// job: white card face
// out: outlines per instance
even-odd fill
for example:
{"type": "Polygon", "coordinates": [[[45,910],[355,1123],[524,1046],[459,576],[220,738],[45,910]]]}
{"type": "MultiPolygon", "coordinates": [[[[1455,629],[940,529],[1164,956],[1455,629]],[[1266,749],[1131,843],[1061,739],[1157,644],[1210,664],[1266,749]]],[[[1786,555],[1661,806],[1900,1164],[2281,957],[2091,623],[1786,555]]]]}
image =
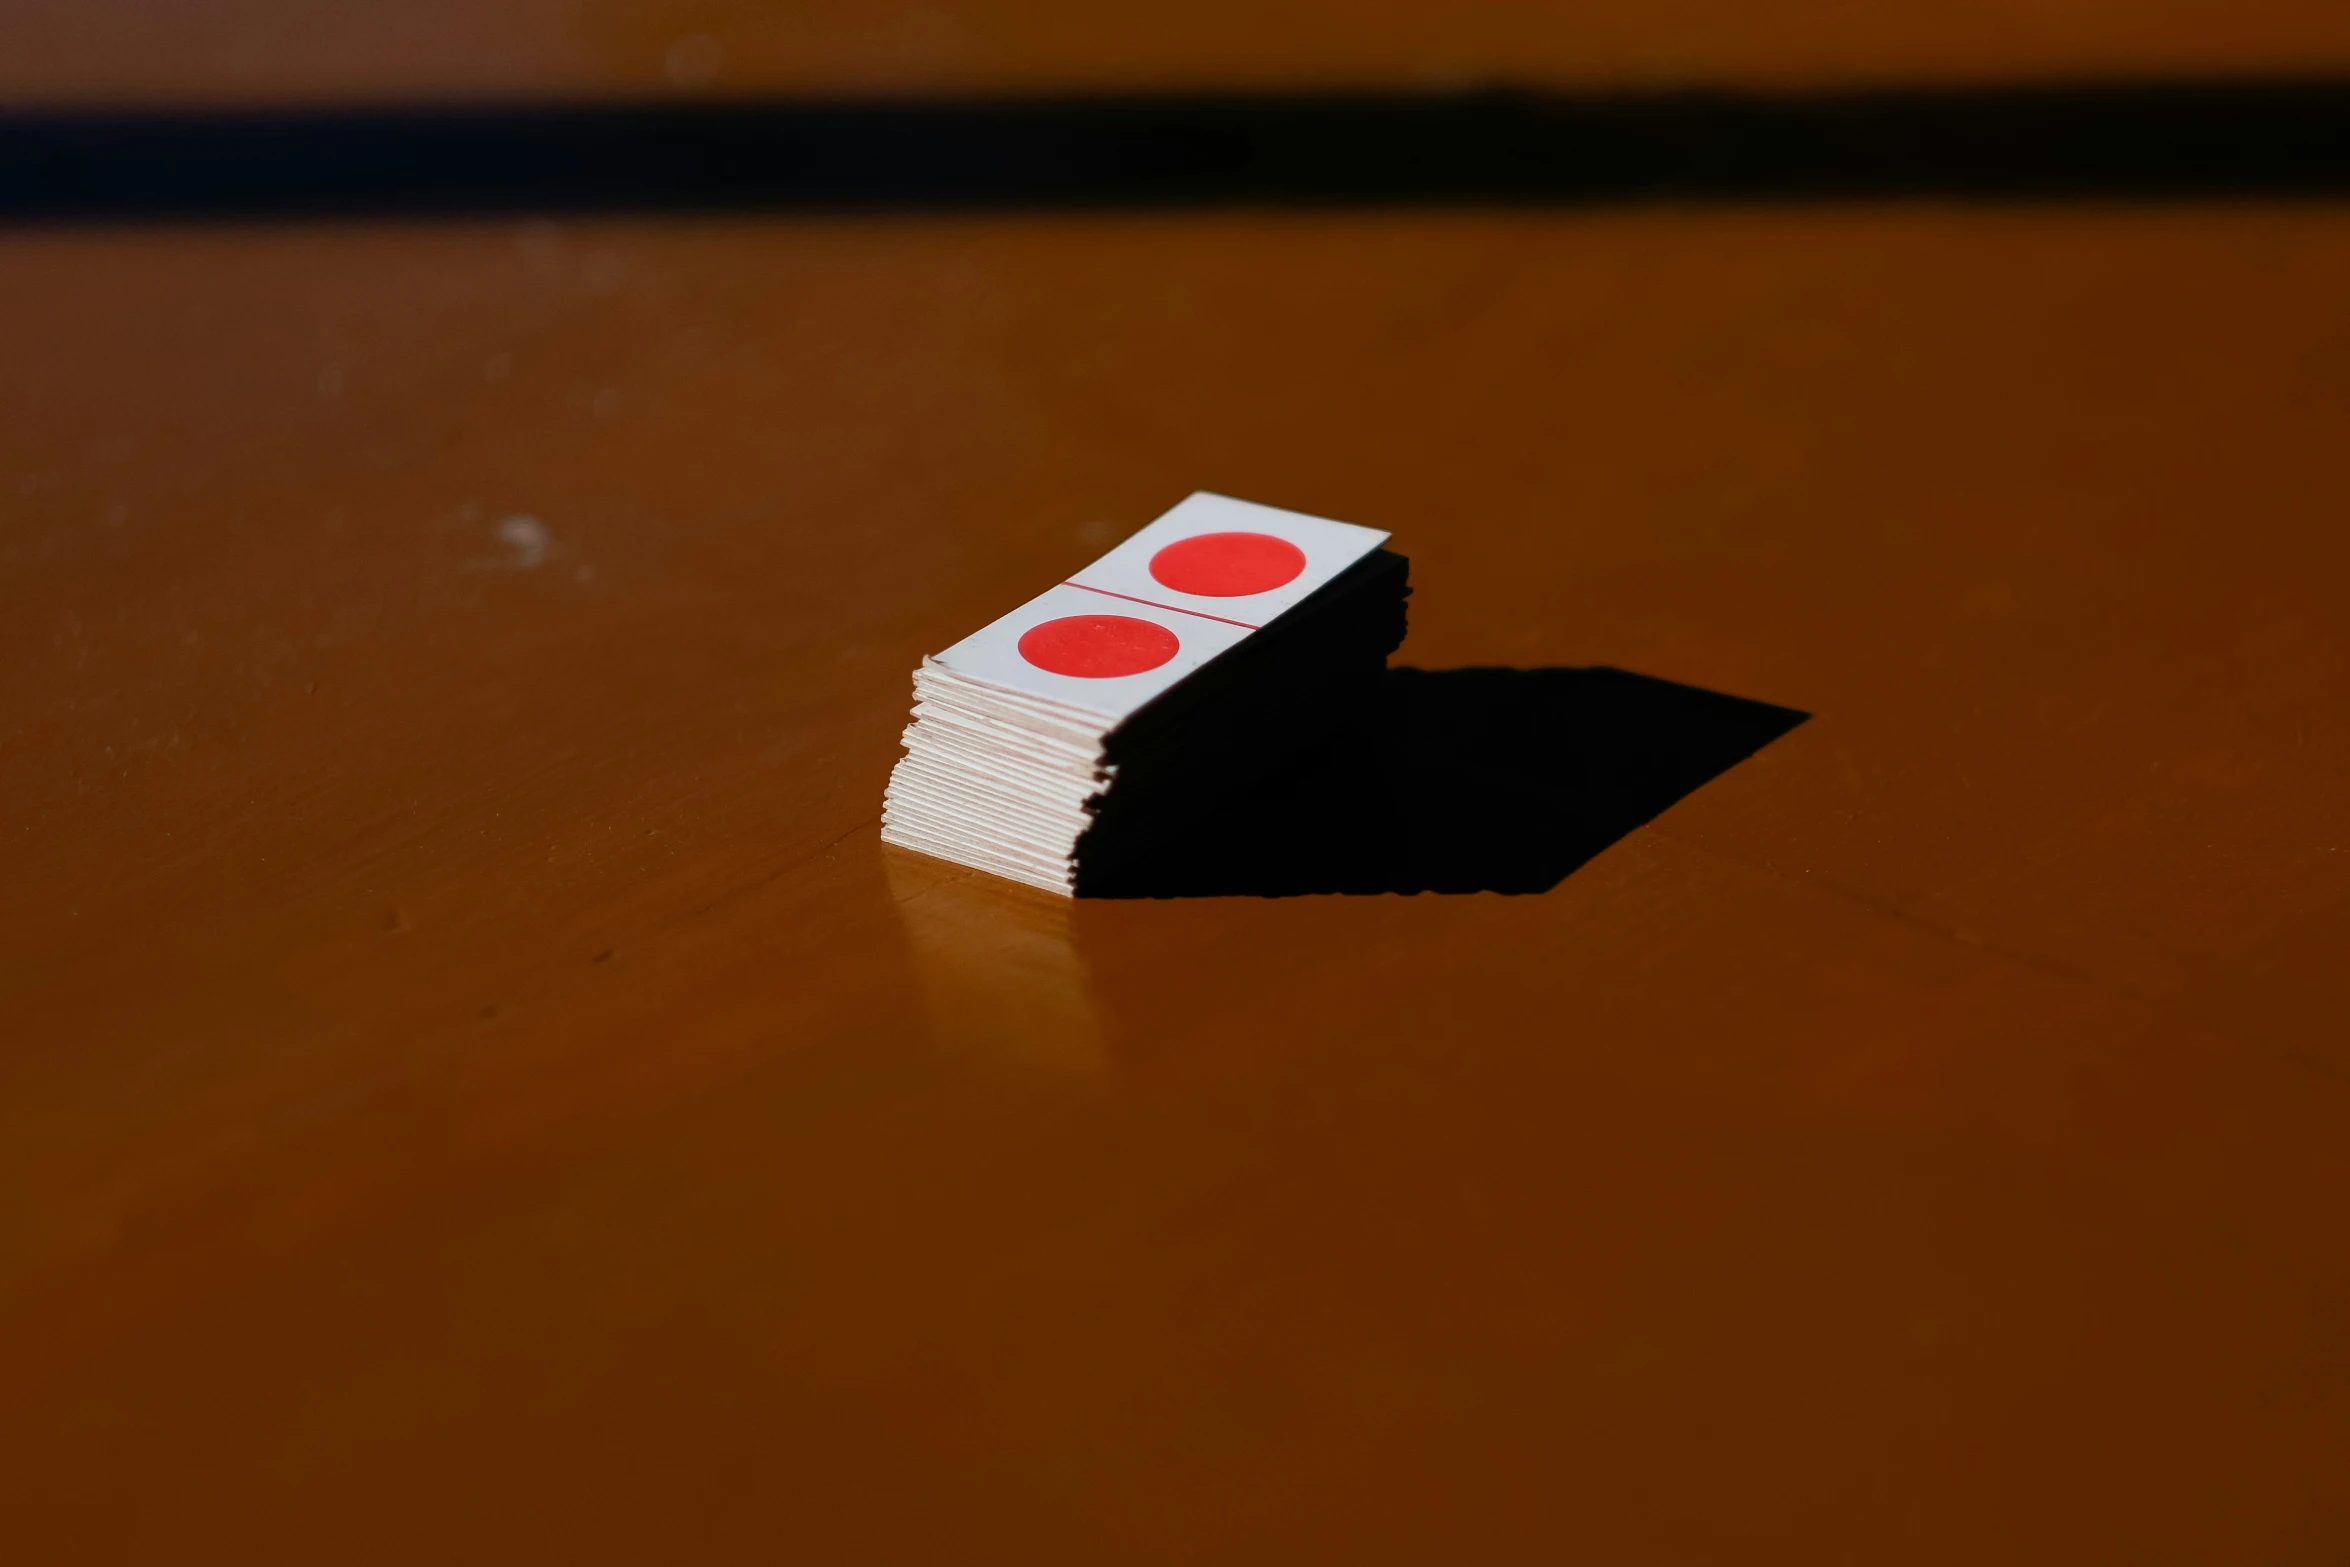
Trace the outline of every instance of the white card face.
{"type": "Polygon", "coordinates": [[[1093,711],[1113,722],[1123,719],[1250,634],[1247,626],[1063,584],[1052,589],[938,655],[936,661],[962,675],[1093,711]]]}
{"type": "Polygon", "coordinates": [[[1262,627],[1386,542],[1388,533],[1198,491],[1068,580],[1072,586],[1227,621],[1251,629],[1262,627]]]}

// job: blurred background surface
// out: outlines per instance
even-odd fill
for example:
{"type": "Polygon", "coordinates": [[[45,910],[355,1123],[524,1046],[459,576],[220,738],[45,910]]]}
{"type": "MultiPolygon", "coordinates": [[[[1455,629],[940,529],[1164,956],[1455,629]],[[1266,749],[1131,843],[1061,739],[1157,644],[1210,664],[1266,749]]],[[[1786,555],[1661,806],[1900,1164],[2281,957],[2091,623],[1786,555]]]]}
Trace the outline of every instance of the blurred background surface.
{"type": "Polygon", "coordinates": [[[0,90],[12,104],[87,100],[185,102],[543,94],[573,96],[691,91],[940,90],[1300,85],[1454,85],[1494,78],[1569,85],[1793,84],[2071,77],[2095,72],[2167,75],[2322,72],[2350,67],[2350,16],[2324,0],[1921,0],[1900,6],[1839,0],[1490,1],[1469,5],[1383,0],[1210,0],[1178,7],[1106,7],[1067,0],[476,0],[361,6],[286,0],[15,0],[0,15],[0,90]]]}

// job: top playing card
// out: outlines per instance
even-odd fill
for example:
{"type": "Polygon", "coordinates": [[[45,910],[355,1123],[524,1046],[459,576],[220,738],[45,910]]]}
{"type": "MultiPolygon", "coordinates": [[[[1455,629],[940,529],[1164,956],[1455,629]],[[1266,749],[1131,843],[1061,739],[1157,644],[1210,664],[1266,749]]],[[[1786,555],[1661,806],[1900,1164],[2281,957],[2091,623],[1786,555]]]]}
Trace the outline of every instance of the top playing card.
{"type": "Polygon", "coordinates": [[[1385,543],[1388,533],[1198,491],[1068,580],[1072,586],[1226,620],[1253,629],[1261,627],[1385,543]]]}
{"type": "Polygon", "coordinates": [[[1246,628],[1152,605],[1086,592],[1065,584],[1057,586],[937,655],[936,662],[963,676],[1090,711],[1111,722],[1121,720],[1251,633],[1246,628]]]}
{"type": "Polygon", "coordinates": [[[1389,536],[1382,532],[1201,492],[1190,497],[1069,580],[939,654],[937,662],[962,675],[1122,720],[1215,656],[1229,649],[1378,548],[1389,536]]]}

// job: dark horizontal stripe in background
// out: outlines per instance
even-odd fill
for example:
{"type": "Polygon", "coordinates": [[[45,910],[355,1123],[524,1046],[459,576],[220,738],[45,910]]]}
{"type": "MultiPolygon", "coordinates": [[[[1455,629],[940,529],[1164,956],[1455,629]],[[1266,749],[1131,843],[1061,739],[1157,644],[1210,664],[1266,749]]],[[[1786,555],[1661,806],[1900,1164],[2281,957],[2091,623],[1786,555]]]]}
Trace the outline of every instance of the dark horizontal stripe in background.
{"type": "Polygon", "coordinates": [[[755,100],[589,105],[422,106],[227,112],[57,111],[0,114],[0,221],[30,222],[619,211],[887,211],[1614,203],[1644,201],[2197,199],[2215,197],[2325,198],[2350,194],[2350,81],[2190,82],[1760,94],[1716,91],[1222,94],[971,99],[755,100]]]}

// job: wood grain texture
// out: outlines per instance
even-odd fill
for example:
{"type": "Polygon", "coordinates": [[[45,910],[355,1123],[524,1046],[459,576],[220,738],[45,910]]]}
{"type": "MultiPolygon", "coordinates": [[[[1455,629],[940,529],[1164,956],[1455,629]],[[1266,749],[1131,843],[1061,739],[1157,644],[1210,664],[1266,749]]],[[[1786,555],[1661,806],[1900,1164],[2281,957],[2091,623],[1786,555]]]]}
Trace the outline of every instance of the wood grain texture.
{"type": "Polygon", "coordinates": [[[1945,210],[509,225],[17,235],[0,242],[0,824],[0,1504],[25,1561],[385,1560],[2316,1562],[2350,1550],[2350,1269],[2338,1240],[2350,1187],[2350,628],[2345,622],[2350,216],[2330,209],[1945,210]],[[914,664],[1198,486],[1390,529],[1414,561],[1412,664],[1622,667],[1814,715],[1544,894],[1054,904],[879,847],[875,823],[914,664]]]}

